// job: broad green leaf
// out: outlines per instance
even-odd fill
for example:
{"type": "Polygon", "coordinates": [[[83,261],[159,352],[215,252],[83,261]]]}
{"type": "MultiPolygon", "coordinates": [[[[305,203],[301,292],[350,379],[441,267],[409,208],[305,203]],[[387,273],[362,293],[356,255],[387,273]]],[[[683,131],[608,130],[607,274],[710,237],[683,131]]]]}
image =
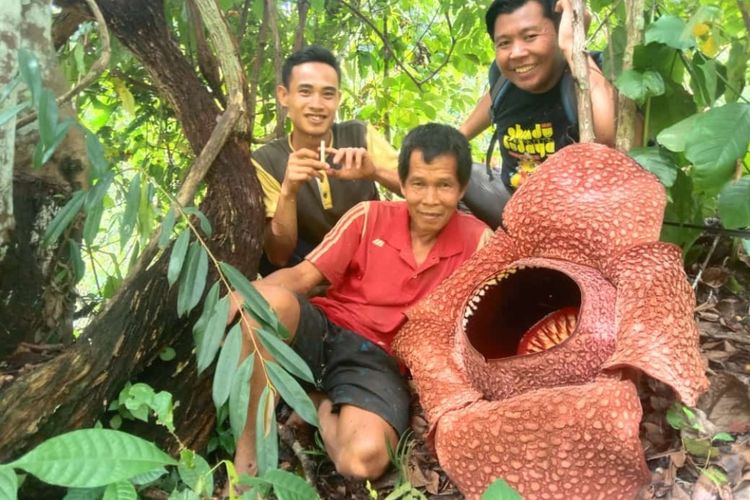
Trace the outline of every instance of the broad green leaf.
{"type": "Polygon", "coordinates": [[[75,240],[68,238],[69,256],[69,260],[72,270],[74,283],[78,283],[85,273],[85,264],[82,259],[79,244],[75,240]]]}
{"type": "Polygon", "coordinates": [[[265,473],[262,478],[269,482],[273,485],[273,491],[278,500],[306,500],[319,499],[320,497],[315,489],[299,476],[293,473],[283,470],[274,468],[265,473]]]}
{"type": "Polygon", "coordinates": [[[174,226],[176,218],[176,212],[173,207],[170,207],[162,222],[161,234],[159,238],[158,243],[159,248],[164,249],[168,246],[171,236],[172,230],[174,226]]]}
{"type": "Polygon", "coordinates": [[[38,119],[40,140],[46,149],[53,143],[57,132],[58,120],[58,107],[56,102],[56,98],[53,92],[48,89],[44,88],[41,93],[38,110],[38,119]]]}
{"type": "Polygon", "coordinates": [[[49,224],[45,232],[43,239],[43,245],[47,246],[51,243],[56,241],[62,233],[70,224],[83,207],[86,195],[85,191],[78,191],[73,194],[71,198],[60,210],[49,224]]]}
{"type": "Polygon", "coordinates": [[[86,218],[84,224],[83,237],[87,245],[91,246],[95,239],[100,226],[104,208],[100,199],[98,203],[88,203],[89,196],[87,196],[86,209],[86,218]]]}
{"type": "Polygon", "coordinates": [[[277,337],[273,333],[265,331],[263,328],[256,329],[262,343],[273,357],[283,368],[304,381],[314,384],[314,378],[310,369],[306,362],[288,345],[277,337]]]}
{"type": "Polygon", "coordinates": [[[481,496],[481,500],[523,500],[519,493],[514,489],[503,479],[496,479],[481,496]]]}
{"type": "Polygon", "coordinates": [[[729,183],[720,191],[718,202],[718,208],[721,221],[723,226],[729,229],[737,229],[750,227],[750,176],[745,176],[738,180],[729,183]]]}
{"type": "Polygon", "coordinates": [[[159,358],[163,361],[168,362],[174,360],[176,356],[176,352],[174,348],[170,347],[165,347],[159,354],[159,358]]]}
{"type": "Polygon", "coordinates": [[[152,235],[155,216],[152,201],[155,191],[154,185],[149,181],[143,189],[141,189],[137,218],[138,233],[143,236],[152,235]]]}
{"type": "Polygon", "coordinates": [[[203,457],[188,449],[181,451],[180,461],[178,468],[179,475],[183,482],[196,493],[205,497],[211,497],[214,487],[212,471],[210,466],[203,457]]]}
{"type": "Polygon", "coordinates": [[[199,220],[201,229],[209,239],[212,235],[212,227],[206,216],[197,208],[193,207],[187,207],[183,208],[183,212],[188,215],[196,216],[199,220]]]}
{"type": "Polygon", "coordinates": [[[663,149],[656,147],[650,147],[646,148],[634,148],[629,151],[629,155],[647,170],[657,176],[663,185],[668,188],[674,185],[677,178],[679,167],[670,156],[663,149]]]}
{"type": "Polygon", "coordinates": [[[151,408],[157,416],[157,423],[163,425],[172,432],[176,431],[173,421],[173,408],[172,393],[165,391],[160,391],[159,393],[155,394],[150,405],[151,408]]]}
{"type": "Polygon", "coordinates": [[[172,250],[168,267],[167,276],[170,287],[173,285],[180,275],[187,252],[190,236],[190,231],[186,229],[180,234],[172,248],[172,250]]]}
{"type": "Polygon", "coordinates": [[[168,500],[201,500],[201,496],[196,493],[190,489],[185,489],[179,490],[175,489],[169,494],[168,500]]]}
{"type": "Polygon", "coordinates": [[[176,461],[149,442],[123,432],[105,429],[83,429],[50,438],[10,465],[23,470],[50,484],[69,487],[92,487],[103,486],[132,477],[165,465],[176,465],[176,461]]]}
{"type": "Polygon", "coordinates": [[[75,121],[71,118],[67,118],[67,119],[59,123],[51,143],[45,146],[43,153],[39,159],[39,163],[34,165],[37,168],[47,162],[52,156],[57,148],[63,141],[71,125],[75,124],[75,121]]]}
{"type": "Polygon", "coordinates": [[[197,305],[200,300],[204,290],[207,276],[208,266],[208,258],[205,250],[198,241],[194,241],[190,246],[188,254],[185,272],[181,274],[178,292],[177,306],[178,315],[189,314],[192,309],[197,305]]]}
{"type": "Polygon", "coordinates": [[[230,424],[236,443],[242,433],[246,424],[249,400],[250,396],[250,379],[253,369],[255,354],[251,353],[241,364],[235,375],[230,391],[229,402],[229,408],[230,424]]]}
{"type": "Polygon", "coordinates": [[[241,272],[229,264],[221,261],[220,267],[234,289],[236,289],[243,297],[245,301],[244,305],[247,310],[251,312],[256,319],[270,327],[273,331],[282,332],[282,338],[288,338],[288,333],[271,309],[267,301],[262,297],[241,272]]]}
{"type": "Polygon", "coordinates": [[[212,390],[212,395],[214,403],[217,408],[221,407],[228,399],[239,360],[242,341],[242,333],[240,325],[236,323],[227,335],[221,350],[214,375],[212,390]]]}
{"type": "Polygon", "coordinates": [[[145,473],[139,474],[130,478],[130,481],[134,484],[140,486],[146,485],[155,481],[167,474],[169,472],[164,467],[160,467],[145,473]]]}
{"type": "Polygon", "coordinates": [[[19,71],[23,80],[31,91],[32,99],[34,106],[38,106],[42,87],[41,68],[35,54],[31,51],[21,48],[18,53],[19,71]]]}
{"type": "Polygon", "coordinates": [[[663,130],[658,134],[657,141],[662,145],[671,151],[676,152],[684,152],[687,146],[687,138],[689,134],[696,126],[699,114],[695,114],[663,130]]]}
{"type": "Polygon", "coordinates": [[[106,159],[104,149],[97,136],[90,131],[86,130],[86,146],[88,158],[91,164],[91,178],[97,178],[102,177],[109,167],[106,159]]]}
{"type": "Polygon", "coordinates": [[[645,32],[645,44],[649,44],[653,42],[658,42],[680,50],[690,48],[695,46],[695,41],[686,27],[686,23],[676,16],[663,16],[649,25],[645,32]]]}
{"type": "Polygon", "coordinates": [[[265,364],[267,372],[271,381],[283,399],[307,422],[317,427],[319,425],[318,421],[317,412],[313,404],[303,388],[299,384],[298,382],[276,363],[268,360],[265,364]]]}
{"type": "Polygon", "coordinates": [[[727,103],[736,102],[740,97],[744,82],[750,56],[750,52],[748,52],[748,40],[733,40],[728,60],[726,64],[727,72],[727,91],[725,95],[725,99],[727,103]]]}
{"type": "Polygon", "coordinates": [[[128,480],[123,480],[108,485],[104,491],[103,500],[137,500],[138,496],[134,487],[128,480]]]}
{"type": "Polygon", "coordinates": [[[686,156],[693,164],[695,168],[694,181],[698,189],[716,190],[729,180],[734,172],[736,161],[744,157],[747,152],[750,141],[750,104],[735,103],[712,109],[699,115],[695,123],[695,127],[688,134],[685,152],[686,156]]]}
{"type": "Polygon", "coordinates": [[[127,87],[123,81],[117,78],[112,78],[113,87],[121,101],[124,109],[131,115],[135,115],[135,100],[132,94],[127,87]]]}
{"type": "Polygon", "coordinates": [[[313,10],[320,11],[324,10],[324,8],[325,0],[311,0],[311,6],[313,10]]]}
{"type": "Polygon", "coordinates": [[[265,386],[260,398],[256,418],[256,449],[258,473],[262,475],[268,471],[277,468],[278,464],[278,437],[277,424],[275,414],[276,401],[275,394],[269,386],[265,386]]]}
{"type": "Polygon", "coordinates": [[[654,71],[649,70],[642,73],[635,70],[627,70],[620,75],[616,81],[616,85],[622,94],[640,104],[644,103],[646,98],[664,94],[665,90],[664,82],[660,74],[654,71]]]}
{"type": "Polygon", "coordinates": [[[210,289],[205,298],[202,311],[200,316],[193,327],[193,332],[194,342],[196,345],[200,344],[206,327],[211,317],[215,304],[218,302],[220,290],[220,283],[218,280],[210,289]]]}
{"type": "Polygon", "coordinates": [[[719,432],[713,436],[711,440],[713,441],[728,442],[733,442],[735,439],[732,435],[726,432],[719,432]]]}
{"type": "Polygon", "coordinates": [[[0,466],[0,498],[10,500],[15,500],[17,497],[18,482],[16,474],[12,468],[7,466],[0,466]]]}
{"type": "Polygon", "coordinates": [[[119,235],[120,233],[120,247],[123,248],[132,235],[137,219],[141,193],[140,174],[136,174],[131,180],[126,198],[126,206],[124,214],[121,221],[119,235]]]}
{"type": "Polygon", "coordinates": [[[6,122],[15,116],[29,105],[29,101],[23,102],[12,107],[4,110],[0,114],[0,126],[4,125],[6,122]]]}
{"type": "Polygon", "coordinates": [[[68,489],[67,493],[63,498],[63,500],[101,500],[104,491],[104,487],[98,487],[96,488],[72,488],[68,489]]]}
{"type": "Polygon", "coordinates": [[[213,361],[224,337],[224,331],[226,330],[227,318],[229,310],[229,295],[226,295],[218,301],[214,308],[213,312],[202,337],[200,344],[196,346],[197,365],[198,373],[200,373],[208,367],[213,361]]]}

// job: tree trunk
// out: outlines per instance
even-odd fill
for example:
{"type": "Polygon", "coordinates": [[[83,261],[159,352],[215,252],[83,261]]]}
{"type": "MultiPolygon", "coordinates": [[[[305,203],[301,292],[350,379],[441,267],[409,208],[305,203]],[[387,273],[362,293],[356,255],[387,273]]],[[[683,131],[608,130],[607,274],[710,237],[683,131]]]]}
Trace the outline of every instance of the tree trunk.
{"type": "MultiPolygon", "coordinates": [[[[175,303],[176,288],[169,290],[165,275],[169,254],[165,252],[150,268],[128,279],[103,312],[91,322],[77,342],[58,357],[23,374],[0,390],[0,462],[6,461],[53,435],[76,428],[90,426],[127,381],[147,372],[149,379],[168,381],[153,384],[156,390],[168,389],[176,396],[175,422],[180,440],[198,450],[204,445],[212,429],[213,415],[208,376],[196,377],[192,349],[192,319],[177,319],[175,303]],[[163,363],[157,356],[167,346],[175,347],[179,356],[172,361],[163,363]]],[[[209,137],[220,111],[190,65],[172,40],[165,21],[162,2],[153,0],[98,0],[99,5],[110,28],[125,46],[129,48],[148,70],[164,98],[173,106],[194,151],[198,153],[209,137]]],[[[207,192],[201,208],[215,229],[208,245],[218,258],[234,265],[248,276],[254,276],[260,254],[263,214],[260,186],[251,166],[247,144],[231,138],[222,150],[207,177],[207,192]]]]}

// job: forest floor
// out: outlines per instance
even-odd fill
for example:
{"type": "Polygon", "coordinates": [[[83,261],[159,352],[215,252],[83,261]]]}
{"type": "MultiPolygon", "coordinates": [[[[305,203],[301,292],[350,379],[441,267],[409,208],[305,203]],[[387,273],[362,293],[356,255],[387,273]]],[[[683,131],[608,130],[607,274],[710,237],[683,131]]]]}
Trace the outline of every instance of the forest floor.
{"type": "MultiPolygon", "coordinates": [[[[641,439],[652,478],[651,483],[640,492],[639,499],[678,499],[707,500],[750,499],[750,259],[746,256],[722,257],[718,251],[708,264],[700,263],[687,269],[692,284],[698,275],[696,318],[699,327],[701,347],[711,386],[693,410],[674,405],[671,389],[652,381],[646,381],[640,391],[643,412],[641,439]]],[[[380,499],[393,500],[400,498],[458,499],[464,498],[442,470],[421,437],[427,424],[417,411],[412,421],[413,435],[408,445],[397,453],[400,464],[376,482],[347,481],[337,474],[319,446],[313,443],[310,434],[299,441],[316,451],[306,455],[308,479],[314,481],[322,499],[380,499]]],[[[300,461],[288,451],[284,466],[295,469],[300,461]]]]}

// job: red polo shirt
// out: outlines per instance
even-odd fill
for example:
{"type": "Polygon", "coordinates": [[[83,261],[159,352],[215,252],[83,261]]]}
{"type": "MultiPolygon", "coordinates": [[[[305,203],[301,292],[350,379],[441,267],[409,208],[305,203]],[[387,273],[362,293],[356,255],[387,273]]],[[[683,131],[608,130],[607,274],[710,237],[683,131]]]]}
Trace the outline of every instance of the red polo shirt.
{"type": "Polygon", "coordinates": [[[441,232],[425,261],[420,265],[416,265],[412,249],[407,204],[403,202],[387,202],[371,201],[357,204],[344,215],[319,245],[305,257],[316,266],[331,284],[325,296],[312,298],[311,302],[320,308],[333,323],[353,331],[374,342],[390,353],[391,340],[405,320],[404,312],[416,303],[447,277],[492,235],[486,225],[471,215],[457,212],[441,232]]]}

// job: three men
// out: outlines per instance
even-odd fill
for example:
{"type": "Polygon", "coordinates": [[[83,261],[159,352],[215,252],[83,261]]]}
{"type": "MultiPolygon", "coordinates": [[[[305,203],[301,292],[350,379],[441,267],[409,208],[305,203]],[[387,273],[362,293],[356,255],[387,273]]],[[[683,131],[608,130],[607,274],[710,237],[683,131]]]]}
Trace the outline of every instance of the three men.
{"type": "MultiPolygon", "coordinates": [[[[413,129],[404,140],[398,162],[399,185],[406,202],[362,202],[345,214],[317,248],[296,266],[280,270],[254,283],[292,335],[291,345],[311,367],[319,390],[325,393],[318,406],[321,435],[329,455],[341,474],[361,478],[377,478],[388,466],[388,446],[396,447],[398,437],[408,426],[409,391],[401,376],[398,363],[390,354],[390,341],[405,320],[404,312],[440,283],[491,236],[489,229],[474,217],[457,212],[456,208],[471,175],[471,157],[468,142],[458,131],[446,125],[428,124],[413,129]],[[308,299],[303,295],[325,279],[331,284],[325,296],[308,299]]],[[[235,464],[239,472],[253,472],[255,467],[255,420],[257,402],[264,380],[254,375],[251,381],[251,400],[246,428],[238,443],[235,464]]],[[[246,330],[243,356],[249,352],[246,330]]]]}
{"type": "MultiPolygon", "coordinates": [[[[498,142],[502,157],[501,177],[504,185],[511,193],[547,157],[563,147],[578,140],[578,128],[564,108],[564,77],[572,64],[572,9],[568,0],[494,0],[488,9],[485,18],[487,31],[494,44],[496,68],[510,83],[502,99],[502,105],[492,113],[498,132],[498,142]]],[[[590,55],[588,60],[594,127],[596,142],[613,145],[615,139],[616,93],[590,55]]],[[[470,140],[491,124],[492,91],[485,94],[460,129],[470,140]]]]}
{"type": "Polygon", "coordinates": [[[297,263],[318,244],[344,213],[359,202],[378,198],[375,180],[398,193],[397,153],[373,128],[359,121],[334,123],[341,96],[339,91],[340,69],[336,58],[326,48],[309,46],[293,54],[286,60],[282,70],[282,84],[277,87],[277,95],[293,124],[293,130],[289,136],[272,142],[253,152],[253,161],[263,188],[267,219],[264,252],[271,266],[280,267],[297,263]]]}

